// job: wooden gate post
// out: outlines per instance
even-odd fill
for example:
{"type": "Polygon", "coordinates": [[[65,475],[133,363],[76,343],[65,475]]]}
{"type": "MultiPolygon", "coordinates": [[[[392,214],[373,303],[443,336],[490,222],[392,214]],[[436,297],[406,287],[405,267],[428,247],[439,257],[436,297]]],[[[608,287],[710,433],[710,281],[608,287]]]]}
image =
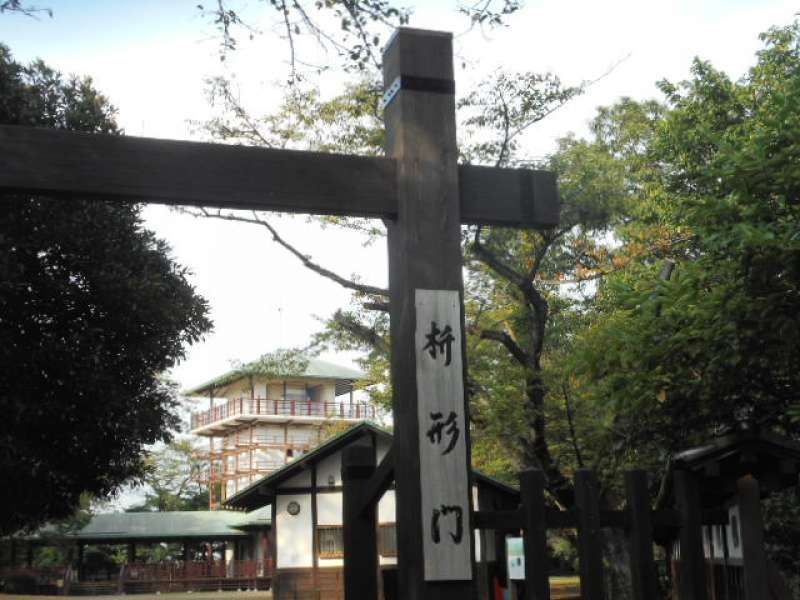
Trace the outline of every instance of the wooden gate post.
{"type": "Polygon", "coordinates": [[[737,480],[737,498],[739,509],[739,519],[741,534],[745,596],[745,600],[757,600],[769,598],[769,589],[767,573],[767,559],[764,548],[763,520],[760,507],[760,493],[758,481],[749,474],[737,480]]]}
{"type": "Polygon", "coordinates": [[[581,595],[584,600],[605,600],[605,593],[602,554],[603,541],[601,537],[597,479],[594,473],[588,470],[578,470],[575,475],[575,499],[579,514],[578,519],[578,539],[579,569],[581,581],[581,595]]]}
{"type": "Polygon", "coordinates": [[[367,484],[375,469],[374,447],[355,445],[344,448],[342,456],[343,516],[344,574],[345,600],[378,600],[378,572],[376,518],[377,502],[362,508],[362,499],[367,484]]]}
{"type": "Polygon", "coordinates": [[[544,496],[544,475],[542,471],[534,469],[527,469],[520,474],[520,484],[523,518],[523,533],[525,564],[525,600],[549,600],[550,596],[548,572],[547,566],[546,519],[544,496]]]}
{"type": "Polygon", "coordinates": [[[384,114],[387,155],[395,159],[397,167],[397,219],[387,222],[389,261],[391,372],[393,399],[396,503],[399,597],[405,600],[469,600],[477,595],[473,585],[474,550],[471,505],[469,423],[464,381],[466,364],[464,330],[459,181],[457,157],[452,37],[449,33],[400,28],[388,43],[384,56],[384,114]]]}
{"type": "Polygon", "coordinates": [[[705,565],[702,537],[702,510],[697,476],[689,470],[674,470],[673,475],[674,494],[677,506],[681,516],[680,545],[679,595],[681,600],[707,600],[705,565]]]}
{"type": "Polygon", "coordinates": [[[625,482],[627,502],[629,551],[630,555],[630,567],[633,591],[635,600],[647,600],[657,597],[657,592],[653,548],[651,509],[647,483],[647,476],[646,472],[639,470],[625,472],[625,482]]]}

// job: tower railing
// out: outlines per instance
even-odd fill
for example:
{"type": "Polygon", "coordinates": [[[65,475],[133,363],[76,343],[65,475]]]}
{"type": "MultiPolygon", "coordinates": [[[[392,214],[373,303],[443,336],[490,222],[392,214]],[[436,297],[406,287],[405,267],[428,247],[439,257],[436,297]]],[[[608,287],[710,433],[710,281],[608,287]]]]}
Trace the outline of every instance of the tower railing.
{"type": "Polygon", "coordinates": [[[334,402],[318,402],[311,400],[256,398],[235,398],[211,409],[193,413],[191,419],[192,430],[236,416],[287,416],[340,419],[375,419],[375,407],[365,402],[344,403],[334,402]]]}

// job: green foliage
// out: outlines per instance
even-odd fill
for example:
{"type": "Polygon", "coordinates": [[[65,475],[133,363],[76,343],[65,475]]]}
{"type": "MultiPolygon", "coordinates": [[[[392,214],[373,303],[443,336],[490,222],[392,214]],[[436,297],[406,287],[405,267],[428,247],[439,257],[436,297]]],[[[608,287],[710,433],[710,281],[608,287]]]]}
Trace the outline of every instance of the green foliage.
{"type": "Polygon", "coordinates": [[[785,576],[794,598],[800,597],[800,572],[797,568],[797,559],[800,548],[800,500],[797,489],[790,489],[763,501],[762,508],[765,525],[765,541],[768,554],[785,576]]]}
{"type": "MultiPolygon", "coordinates": [[[[178,424],[174,413],[175,391],[156,376],[185,355],[185,346],[199,339],[210,327],[205,300],[195,294],[184,269],[170,258],[168,245],[144,229],[137,205],[73,198],[66,200],[14,194],[0,196],[0,376],[0,406],[5,417],[0,428],[0,474],[7,483],[0,533],[8,533],[72,514],[83,491],[101,497],[111,494],[122,481],[143,475],[142,446],[170,438],[168,430],[178,424]]],[[[87,79],[65,79],[39,61],[25,68],[13,61],[7,48],[0,46],[0,122],[66,128],[92,132],[117,133],[113,108],[87,79]]]]}
{"type": "Polygon", "coordinates": [[[250,363],[234,363],[234,372],[231,376],[232,381],[245,377],[261,377],[269,380],[302,375],[308,367],[308,360],[298,349],[279,349],[273,352],[267,353],[250,363]]]}
{"type": "Polygon", "coordinates": [[[518,152],[522,133],[584,91],[586,83],[576,86],[563,86],[559,78],[551,73],[540,74],[531,72],[517,73],[501,72],[479,83],[475,89],[458,101],[458,106],[461,123],[466,135],[460,149],[464,161],[481,163],[488,161],[501,166],[508,164],[518,152]]]}
{"type": "Polygon", "coordinates": [[[787,411],[798,402],[800,351],[796,341],[800,335],[798,285],[800,281],[800,170],[796,140],[800,132],[800,56],[797,25],[765,34],[766,46],[748,75],[736,83],[701,60],[693,64],[693,79],[678,85],[662,82],[670,108],[660,120],[654,134],[641,137],[646,160],[657,168],[638,170],[630,194],[638,202],[637,219],[620,230],[628,265],[604,283],[597,300],[598,318],[582,336],[573,359],[575,379],[605,413],[607,425],[625,430],[627,446],[654,444],[669,452],[698,442],[711,433],[747,420],[791,432],[787,411]],[[674,276],[666,282],[658,276],[663,258],[676,262],[674,276]]]}
{"type": "Polygon", "coordinates": [[[89,494],[81,494],[77,510],[67,518],[49,524],[39,530],[36,534],[46,542],[35,549],[33,565],[40,568],[59,567],[67,565],[75,552],[75,544],[64,537],[76,533],[88,524],[96,508],[89,494]]]}
{"type": "Polygon", "coordinates": [[[207,463],[200,450],[192,440],[174,440],[161,448],[148,452],[145,461],[145,472],[141,479],[145,489],[145,501],[139,505],[129,508],[127,512],[141,512],[156,511],[160,512],[173,511],[207,510],[209,502],[208,490],[199,483],[200,476],[207,463]]]}

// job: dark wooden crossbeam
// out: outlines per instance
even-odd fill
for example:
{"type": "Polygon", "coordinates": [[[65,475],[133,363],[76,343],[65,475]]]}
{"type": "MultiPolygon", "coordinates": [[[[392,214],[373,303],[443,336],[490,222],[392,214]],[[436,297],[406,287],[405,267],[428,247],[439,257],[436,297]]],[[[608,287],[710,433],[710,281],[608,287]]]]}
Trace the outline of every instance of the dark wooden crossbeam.
{"type": "MultiPolygon", "coordinates": [[[[477,529],[491,529],[512,531],[524,528],[523,514],[521,509],[514,510],[478,511],[474,512],[474,524],[477,529]]],[[[548,529],[573,529],[580,526],[580,509],[559,510],[552,508],[545,508],[545,522],[548,529]]],[[[675,531],[681,528],[681,517],[680,512],[674,509],[661,509],[651,511],[650,517],[653,527],[675,531]]],[[[599,522],[602,527],[625,529],[630,527],[630,516],[626,510],[599,510],[599,522]]],[[[706,509],[701,512],[703,525],[728,525],[728,512],[723,509],[706,509]]]]}
{"type": "Polygon", "coordinates": [[[357,514],[363,514],[372,509],[392,484],[394,477],[394,460],[392,447],[390,448],[373,474],[364,486],[357,510],[357,514]]]}
{"type": "MultiPolygon", "coordinates": [[[[17,126],[0,126],[0,190],[34,192],[58,195],[84,195],[177,205],[189,205],[231,209],[250,209],[395,219],[398,213],[396,160],[389,158],[285,150],[86,133],[17,126]]],[[[502,169],[464,165],[459,168],[461,213],[462,223],[480,223],[516,227],[549,227],[558,223],[559,205],[554,174],[532,170],[502,169]]]]}

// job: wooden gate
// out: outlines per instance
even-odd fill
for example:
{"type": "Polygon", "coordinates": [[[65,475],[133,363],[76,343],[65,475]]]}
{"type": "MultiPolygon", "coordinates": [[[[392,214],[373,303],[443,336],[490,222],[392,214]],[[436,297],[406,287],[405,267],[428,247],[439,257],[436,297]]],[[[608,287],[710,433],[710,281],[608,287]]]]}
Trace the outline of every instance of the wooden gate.
{"type": "MultiPolygon", "coordinates": [[[[681,600],[707,600],[706,579],[701,530],[701,526],[727,524],[728,516],[725,510],[702,510],[700,502],[682,501],[693,493],[681,474],[675,480],[678,508],[653,510],[650,504],[646,473],[640,470],[625,472],[626,506],[624,510],[605,510],[600,507],[596,474],[589,470],[579,470],[574,477],[576,507],[569,510],[556,510],[545,505],[545,475],[540,470],[526,470],[520,476],[521,504],[516,510],[473,512],[473,526],[478,529],[523,533],[525,552],[525,600],[550,600],[546,534],[548,529],[577,529],[581,596],[585,600],[605,600],[602,528],[622,529],[628,539],[633,597],[637,600],[652,600],[659,597],[653,549],[654,534],[663,539],[679,538],[682,548],[681,600]]],[[[378,598],[378,562],[375,547],[375,513],[377,501],[390,484],[393,476],[392,453],[376,468],[373,454],[365,448],[353,447],[343,452],[345,576],[345,598],[349,600],[378,598]]]]}

